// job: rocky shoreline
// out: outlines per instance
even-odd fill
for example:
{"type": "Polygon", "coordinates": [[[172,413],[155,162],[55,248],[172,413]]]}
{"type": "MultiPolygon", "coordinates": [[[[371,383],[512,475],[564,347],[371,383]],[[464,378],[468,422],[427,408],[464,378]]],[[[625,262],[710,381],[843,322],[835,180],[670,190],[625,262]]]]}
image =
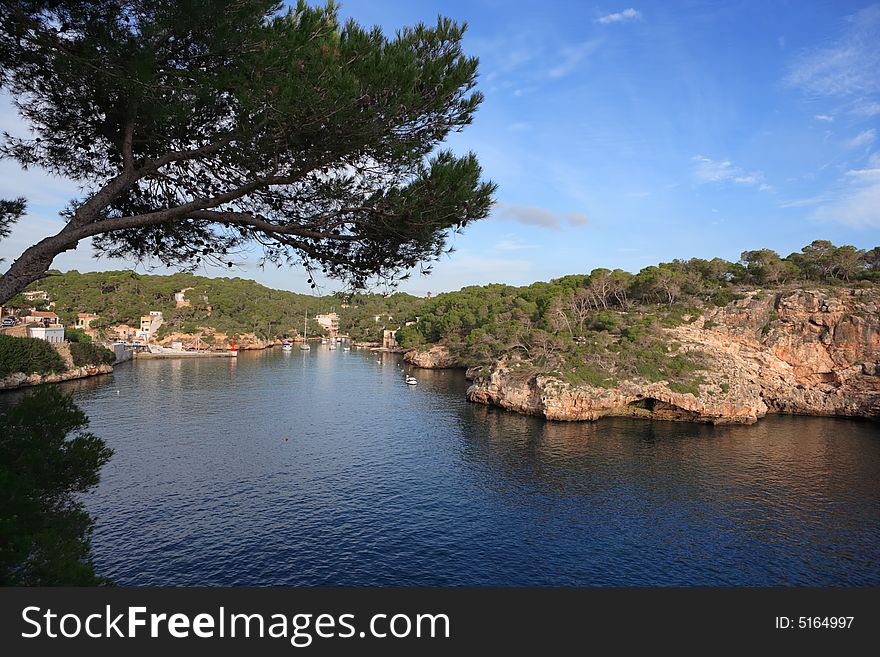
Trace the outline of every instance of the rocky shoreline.
{"type": "Polygon", "coordinates": [[[113,373],[113,365],[100,364],[102,365],[78,367],[70,369],[65,372],[41,375],[37,374],[14,373],[0,380],[0,390],[11,390],[23,387],[39,385],[47,383],[55,383],[113,373]]]}
{"type": "MultiPolygon", "coordinates": [[[[473,382],[467,392],[468,400],[554,420],[575,421],[617,416],[723,424],[750,424],[769,413],[778,413],[880,419],[880,295],[874,290],[839,290],[755,291],[725,307],[708,309],[692,321],[666,330],[670,343],[679,342],[681,350],[698,350],[708,356],[708,365],[696,394],[671,389],[675,382],[626,380],[608,388],[571,384],[555,376],[535,372],[519,361],[502,359],[487,369],[467,370],[473,382]]],[[[436,345],[429,350],[407,353],[406,361],[420,367],[459,367],[447,349],[436,345]]]]}

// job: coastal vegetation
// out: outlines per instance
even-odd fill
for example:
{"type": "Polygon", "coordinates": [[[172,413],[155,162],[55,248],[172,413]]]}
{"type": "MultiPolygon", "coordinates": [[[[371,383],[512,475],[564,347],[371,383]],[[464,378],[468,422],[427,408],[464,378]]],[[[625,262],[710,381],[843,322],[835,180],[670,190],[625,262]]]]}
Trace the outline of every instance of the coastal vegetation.
{"type": "Polygon", "coordinates": [[[90,553],[90,540],[94,520],[85,511],[80,496],[98,484],[100,468],[110,459],[112,452],[101,439],[86,431],[88,419],[69,397],[53,386],[45,386],[22,398],[17,405],[0,410],[0,471],[0,586],[89,586],[108,584],[107,580],[96,575],[90,553]]]}
{"type": "Polygon", "coordinates": [[[105,364],[110,365],[114,363],[116,358],[114,352],[100,345],[82,342],[71,342],[69,345],[71,356],[74,366],[79,367],[94,365],[105,364]]]}
{"type": "Polygon", "coordinates": [[[65,372],[67,367],[61,355],[46,341],[34,338],[16,337],[0,334],[0,378],[16,373],[21,372],[28,374],[48,374],[65,372]]]}
{"type": "Polygon", "coordinates": [[[519,288],[505,285],[474,286],[438,296],[419,307],[419,321],[397,332],[400,345],[415,348],[430,344],[444,344],[462,367],[485,367],[502,358],[515,359],[523,377],[538,372],[576,384],[584,383],[597,387],[613,387],[621,380],[668,381],[680,391],[697,395],[707,361],[704,354],[669,341],[664,330],[697,320],[705,307],[722,307],[761,287],[844,286],[873,287],[880,279],[880,247],[867,251],[819,240],[784,258],[769,249],[744,252],[738,262],[694,258],[649,266],[634,274],[620,270],[596,269],[587,275],[572,275],[519,288]]]}

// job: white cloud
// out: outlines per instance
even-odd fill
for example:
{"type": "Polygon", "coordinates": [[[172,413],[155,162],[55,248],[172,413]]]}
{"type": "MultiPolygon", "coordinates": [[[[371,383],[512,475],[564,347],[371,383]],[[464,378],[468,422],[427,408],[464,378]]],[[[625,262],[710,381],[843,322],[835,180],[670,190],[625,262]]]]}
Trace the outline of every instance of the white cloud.
{"type": "Polygon", "coordinates": [[[876,101],[880,90],[880,48],[876,47],[880,39],[880,3],[864,8],[846,18],[844,28],[838,38],[829,44],[805,50],[792,64],[785,79],[788,84],[812,96],[846,98],[849,102],[849,111],[858,114],[877,105],[876,101]]]}
{"type": "MultiPolygon", "coordinates": [[[[856,228],[880,228],[880,167],[868,168],[848,171],[833,200],[817,208],[812,215],[817,220],[841,223],[856,228]]],[[[870,160],[875,165],[880,164],[875,157],[870,160]]]]}
{"type": "Polygon", "coordinates": [[[551,78],[558,78],[566,76],[574,70],[582,60],[596,51],[601,43],[601,39],[593,39],[574,46],[565,47],[561,49],[558,57],[559,63],[554,67],[550,69],[548,73],[551,78]]]}
{"type": "Polygon", "coordinates": [[[880,102],[867,100],[859,100],[852,108],[852,112],[856,115],[869,118],[880,114],[880,102]]]}
{"type": "Polygon", "coordinates": [[[693,176],[698,184],[719,183],[733,183],[739,185],[755,187],[762,191],[771,191],[772,187],[765,182],[764,174],[759,171],[748,172],[726,160],[714,160],[702,155],[698,155],[691,158],[694,163],[693,176]]]}
{"type": "Polygon", "coordinates": [[[848,148],[858,148],[872,144],[876,138],[876,130],[872,128],[863,131],[851,139],[846,144],[848,148]]]}
{"type": "Polygon", "coordinates": [[[829,122],[829,123],[834,121],[834,117],[830,115],[822,114],[818,114],[813,117],[817,120],[824,122],[829,122]]]}
{"type": "Polygon", "coordinates": [[[493,217],[500,219],[514,221],[522,224],[555,229],[559,229],[565,224],[573,226],[579,226],[589,224],[589,219],[585,214],[577,212],[557,213],[543,208],[507,203],[500,200],[495,206],[493,217]]]}
{"type": "Polygon", "coordinates": [[[517,238],[508,236],[508,238],[500,241],[494,245],[494,249],[500,251],[517,251],[537,248],[536,245],[525,243],[517,238]]]}
{"type": "Polygon", "coordinates": [[[619,23],[642,20],[642,16],[641,12],[633,8],[628,8],[623,11],[609,14],[602,16],[597,19],[599,23],[604,25],[616,23],[619,23]]]}
{"type": "Polygon", "coordinates": [[[778,207],[783,208],[795,208],[816,205],[828,200],[828,195],[824,194],[806,198],[794,199],[786,201],[782,201],[778,203],[778,207]]]}

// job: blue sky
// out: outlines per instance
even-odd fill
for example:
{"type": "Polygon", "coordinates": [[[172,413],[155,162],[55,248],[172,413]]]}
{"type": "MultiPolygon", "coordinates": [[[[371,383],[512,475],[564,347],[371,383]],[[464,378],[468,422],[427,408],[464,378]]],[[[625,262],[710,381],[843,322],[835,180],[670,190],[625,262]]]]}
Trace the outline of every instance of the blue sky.
{"type": "MultiPolygon", "coordinates": [[[[464,50],[481,58],[479,89],[487,96],[472,126],[449,140],[454,151],[476,151],[488,177],[500,185],[492,218],[475,224],[453,241],[457,252],[437,265],[431,277],[415,277],[400,288],[418,294],[492,282],[523,284],[604,266],[636,271],[645,265],[677,258],[721,256],[735,261],[745,249],[770,247],[785,255],[818,238],[869,248],[880,244],[880,10],[880,5],[862,2],[658,2],[626,3],[474,1],[458,2],[346,0],[341,13],[390,32],[420,21],[432,23],[440,13],[469,23],[464,50]]],[[[57,211],[76,191],[68,181],[48,179],[38,172],[20,173],[12,163],[0,161],[0,196],[26,195],[33,211],[11,238],[0,244],[0,257],[14,258],[26,245],[60,227],[57,211]]],[[[257,270],[254,257],[235,269],[204,273],[254,278],[272,287],[309,291],[301,270],[257,270]]],[[[125,267],[126,263],[91,259],[88,244],[56,261],[58,268],[88,270],[125,267]]],[[[7,101],[0,99],[0,129],[22,130],[7,101]]]]}

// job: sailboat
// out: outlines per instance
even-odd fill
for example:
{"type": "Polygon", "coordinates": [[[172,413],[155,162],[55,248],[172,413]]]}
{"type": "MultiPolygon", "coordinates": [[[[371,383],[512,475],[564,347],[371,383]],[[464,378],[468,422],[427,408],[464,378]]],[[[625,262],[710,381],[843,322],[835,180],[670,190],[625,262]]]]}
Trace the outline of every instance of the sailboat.
{"type": "Polygon", "coordinates": [[[310,346],[307,342],[307,312],[304,321],[304,326],[303,341],[300,345],[300,350],[306,351],[310,350],[310,346]]]}

